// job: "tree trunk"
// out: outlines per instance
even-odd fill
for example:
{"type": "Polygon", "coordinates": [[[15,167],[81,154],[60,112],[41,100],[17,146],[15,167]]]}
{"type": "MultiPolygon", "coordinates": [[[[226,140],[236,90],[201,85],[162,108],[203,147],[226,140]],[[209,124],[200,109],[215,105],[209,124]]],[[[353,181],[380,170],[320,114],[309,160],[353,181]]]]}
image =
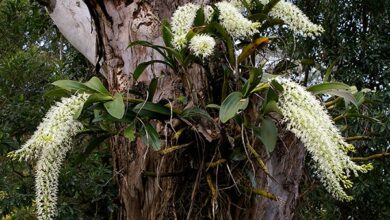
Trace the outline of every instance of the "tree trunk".
{"type": "MultiPolygon", "coordinates": [[[[217,179],[208,179],[210,172],[204,164],[214,159],[203,156],[211,147],[228,141],[218,139],[219,129],[205,125],[196,127],[200,138],[184,137],[191,145],[188,150],[164,156],[152,150],[140,140],[131,143],[121,135],[113,137],[110,141],[115,180],[118,186],[118,219],[140,220],[169,219],[205,219],[209,218],[226,219],[291,219],[298,195],[304,157],[304,149],[290,133],[282,134],[277,148],[265,162],[274,181],[260,170],[256,170],[255,178],[256,186],[276,195],[280,200],[274,201],[260,196],[251,196],[251,201],[246,201],[243,191],[233,186],[223,192],[222,188],[217,194],[226,199],[215,202],[208,192],[208,180],[218,187],[217,179]]],[[[162,19],[169,19],[176,7],[189,1],[182,0],[83,0],[66,0],[61,4],[52,0],[50,12],[54,21],[67,39],[94,64],[99,60],[111,93],[127,94],[129,88],[136,88],[143,93],[152,78],[160,76],[158,86],[154,101],[165,100],[175,101],[181,94],[190,97],[192,106],[198,103],[207,103],[208,83],[200,68],[191,68],[188,79],[196,92],[190,91],[178,73],[172,73],[162,65],[155,65],[148,69],[136,83],[132,78],[132,72],[139,63],[155,59],[162,59],[158,53],[144,47],[136,47],[128,48],[129,43],[136,40],[146,40],[156,44],[162,45],[160,25],[162,19]],[[77,12],[85,13],[85,10],[71,10],[75,7],[87,7],[91,15],[80,16],[87,19],[91,18],[88,24],[80,20],[73,23],[75,28],[81,27],[75,24],[81,22],[84,26],[83,30],[91,29],[83,34],[88,37],[83,39],[69,31],[74,29],[64,19],[77,19],[77,12]],[[57,6],[63,6],[68,1],[68,13],[74,16],[54,16],[57,6]],[[90,34],[97,35],[91,39],[90,34]]],[[[163,137],[168,125],[158,123],[159,130],[163,137]]],[[[206,3],[208,2],[199,0],[192,3],[206,3]]],[[[221,181],[229,176],[220,177],[221,181]]],[[[263,151],[257,146],[258,152],[263,151]]],[[[261,156],[266,157],[264,151],[261,156]]]]}

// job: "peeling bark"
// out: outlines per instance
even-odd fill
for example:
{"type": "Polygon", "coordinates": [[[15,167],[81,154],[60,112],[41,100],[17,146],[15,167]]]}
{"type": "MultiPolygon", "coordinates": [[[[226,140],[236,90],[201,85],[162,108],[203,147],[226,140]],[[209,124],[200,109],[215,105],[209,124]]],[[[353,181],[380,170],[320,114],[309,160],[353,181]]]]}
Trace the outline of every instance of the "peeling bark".
{"type": "Polygon", "coordinates": [[[60,0],[58,1],[52,0],[47,2],[47,7],[51,18],[64,36],[78,51],[82,54],[95,66],[97,61],[96,42],[96,31],[94,27],[93,21],[91,17],[88,9],[85,3],[81,0],[60,0]]]}

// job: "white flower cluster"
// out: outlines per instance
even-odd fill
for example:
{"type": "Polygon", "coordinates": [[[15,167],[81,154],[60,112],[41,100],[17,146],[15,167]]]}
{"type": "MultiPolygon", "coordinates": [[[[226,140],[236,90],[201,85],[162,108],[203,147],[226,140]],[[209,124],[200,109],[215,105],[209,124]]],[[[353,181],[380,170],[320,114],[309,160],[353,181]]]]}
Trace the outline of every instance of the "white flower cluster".
{"type": "Polygon", "coordinates": [[[173,34],[174,35],[173,44],[177,49],[181,49],[186,46],[187,42],[186,36],[187,34],[190,30],[193,24],[197,11],[200,7],[199,5],[195,5],[191,3],[187,4],[179,7],[178,8],[174,13],[172,17],[171,25],[173,34]]]}
{"type": "Polygon", "coordinates": [[[271,16],[283,20],[295,34],[300,35],[306,37],[314,37],[320,35],[324,30],[322,26],[312,23],[309,19],[298,7],[291,3],[281,0],[273,7],[269,14],[271,16]]]}
{"type": "Polygon", "coordinates": [[[215,39],[210,36],[206,34],[198,34],[191,39],[189,47],[192,52],[197,56],[201,56],[204,58],[211,55],[216,44],[215,39]]]}
{"type": "MultiPolygon", "coordinates": [[[[289,27],[296,35],[300,35],[306,37],[314,37],[320,35],[324,30],[322,26],[312,23],[306,15],[296,6],[290,2],[286,2],[285,0],[281,0],[273,7],[269,13],[270,16],[276,18],[283,20],[289,27]]],[[[243,3],[239,0],[231,0],[230,2],[238,8],[243,8],[243,3]]],[[[245,0],[249,6],[253,6],[253,0],[245,0]]],[[[261,4],[265,5],[269,3],[269,0],[260,0],[261,4]]]]}
{"type": "Polygon", "coordinates": [[[260,27],[260,23],[256,22],[252,22],[246,18],[241,14],[239,9],[233,4],[229,2],[223,1],[216,4],[217,7],[220,12],[220,14],[219,18],[222,26],[226,27],[225,28],[233,38],[248,37],[253,35],[258,32],[258,28],[260,27]]]}
{"type": "MultiPolygon", "coordinates": [[[[219,19],[222,25],[233,38],[248,37],[258,32],[258,28],[260,27],[260,23],[254,23],[247,19],[241,14],[239,9],[232,3],[224,1],[216,4],[217,7],[220,12],[219,19]]],[[[172,44],[177,49],[182,49],[187,46],[188,42],[187,35],[192,27],[198,10],[202,7],[191,3],[181,6],[174,12],[171,23],[173,38],[172,44]]],[[[189,47],[192,52],[197,56],[201,56],[204,58],[211,55],[216,43],[212,37],[206,34],[199,34],[201,35],[196,35],[191,39],[189,47]]],[[[207,5],[203,7],[206,23],[211,21],[214,10],[211,6],[207,5]]]]}
{"type": "Polygon", "coordinates": [[[303,87],[293,82],[287,80],[277,79],[283,86],[284,90],[280,96],[278,105],[284,117],[284,120],[287,124],[287,129],[294,133],[302,142],[305,146],[315,162],[319,177],[322,183],[325,187],[337,200],[348,201],[353,198],[344,192],[344,188],[348,188],[352,187],[352,183],[348,178],[351,172],[356,176],[358,171],[365,172],[373,168],[371,164],[363,165],[360,166],[353,162],[347,154],[348,151],[354,151],[353,146],[346,143],[330,117],[327,113],[325,109],[317,99],[303,87]]]}
{"type": "Polygon", "coordinates": [[[18,150],[9,154],[10,157],[22,159],[38,159],[36,167],[36,198],[38,219],[51,219],[55,216],[57,196],[59,171],[63,160],[66,154],[71,148],[72,139],[83,127],[81,123],[74,118],[75,114],[80,111],[89,95],[85,94],[78,94],[68,98],[64,98],[51,107],[31,138],[18,150]]]}

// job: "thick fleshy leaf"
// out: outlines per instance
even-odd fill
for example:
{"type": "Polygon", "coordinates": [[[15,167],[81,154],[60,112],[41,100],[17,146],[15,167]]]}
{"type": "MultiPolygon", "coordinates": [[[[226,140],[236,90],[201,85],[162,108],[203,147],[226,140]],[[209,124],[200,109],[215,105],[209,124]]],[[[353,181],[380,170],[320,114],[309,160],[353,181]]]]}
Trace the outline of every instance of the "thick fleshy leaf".
{"type": "Polygon", "coordinates": [[[234,43],[231,37],[225,28],[220,24],[216,22],[213,22],[209,25],[213,28],[220,34],[223,39],[223,41],[227,47],[229,60],[230,64],[235,64],[234,45],[234,43]]]}
{"type": "Polygon", "coordinates": [[[135,106],[133,110],[133,112],[137,113],[141,115],[145,115],[146,116],[155,118],[162,115],[163,116],[170,116],[171,114],[171,110],[168,108],[160,104],[148,102],[144,102],[146,103],[140,103],[135,106]]]}
{"type": "Polygon", "coordinates": [[[336,65],[337,61],[338,60],[336,60],[332,62],[327,69],[325,73],[323,81],[326,82],[328,82],[331,74],[335,65],[336,65]]]}
{"type": "Polygon", "coordinates": [[[243,110],[247,108],[249,102],[249,98],[243,98],[243,94],[240,92],[234,92],[230,94],[229,94],[223,102],[222,101],[221,107],[219,113],[219,117],[222,123],[224,123],[235,116],[238,111],[243,110]]]}
{"type": "Polygon", "coordinates": [[[268,101],[270,102],[267,102],[266,106],[264,107],[263,114],[265,115],[271,112],[275,112],[281,114],[281,112],[277,105],[276,101],[272,100],[268,101]]]}
{"type": "Polygon", "coordinates": [[[308,88],[307,87],[307,91],[309,91],[315,94],[325,94],[338,96],[344,98],[345,102],[350,102],[357,106],[358,104],[356,99],[351,92],[351,87],[343,83],[337,82],[327,82],[321,84],[315,85],[308,88]]]}
{"type": "Polygon", "coordinates": [[[156,90],[157,89],[158,79],[154,78],[153,78],[150,83],[149,85],[148,92],[149,93],[148,96],[148,101],[152,101],[156,90]]]}
{"type": "Polygon", "coordinates": [[[145,135],[146,140],[149,145],[149,146],[153,148],[153,150],[158,151],[161,149],[161,145],[158,133],[157,132],[154,127],[150,124],[145,124],[145,128],[146,136],[145,135]]]}
{"type": "Polygon", "coordinates": [[[163,20],[162,25],[162,35],[164,43],[167,47],[169,47],[173,48],[172,42],[173,40],[173,33],[172,33],[170,25],[168,21],[167,20],[163,20]]]}
{"type": "Polygon", "coordinates": [[[122,95],[120,93],[116,93],[118,94],[115,94],[114,99],[113,101],[109,101],[103,104],[108,113],[115,118],[120,119],[122,118],[125,112],[125,106],[124,104],[122,95]]]}
{"type": "Polygon", "coordinates": [[[110,95],[109,91],[108,91],[100,80],[100,79],[94,76],[87,82],[83,84],[85,85],[91,89],[104,95],[110,95]]]}
{"type": "Polygon", "coordinates": [[[326,94],[327,91],[332,90],[346,90],[346,91],[350,90],[350,86],[340,82],[328,82],[324,83],[318,84],[307,88],[307,91],[309,91],[315,94],[326,94]]]}
{"type": "Polygon", "coordinates": [[[85,103],[85,106],[89,106],[94,103],[99,102],[112,101],[113,99],[113,97],[109,95],[104,95],[99,93],[95,93],[91,95],[90,95],[85,103]]]}
{"type": "Polygon", "coordinates": [[[253,130],[256,136],[257,137],[261,140],[265,147],[266,151],[268,154],[273,152],[275,148],[277,140],[278,129],[277,128],[274,121],[269,118],[264,118],[262,121],[260,128],[253,128],[253,130]]]}
{"type": "Polygon", "coordinates": [[[198,9],[196,13],[196,16],[194,20],[194,26],[200,26],[204,24],[205,22],[205,16],[203,7],[202,7],[198,9]]]}
{"type": "Polygon", "coordinates": [[[93,92],[95,91],[91,89],[82,83],[78,82],[79,81],[67,80],[59,80],[52,83],[52,84],[56,86],[66,90],[69,91],[90,92],[88,93],[93,92]]]}
{"type": "Polygon", "coordinates": [[[249,72],[249,77],[247,81],[243,87],[241,91],[242,91],[244,97],[246,97],[251,93],[248,93],[258,85],[260,81],[260,77],[262,73],[262,69],[260,68],[251,68],[249,72]]]}
{"type": "Polygon", "coordinates": [[[241,63],[243,61],[248,57],[253,54],[256,50],[257,49],[269,42],[269,38],[265,37],[261,37],[256,39],[255,40],[247,45],[243,48],[241,53],[238,57],[237,59],[237,63],[241,63]]]}
{"type": "Polygon", "coordinates": [[[173,66],[169,63],[165,61],[161,60],[153,60],[149,61],[141,63],[138,65],[137,66],[133,73],[133,76],[134,80],[137,80],[148,66],[157,63],[161,63],[169,66],[171,67],[173,66]]]}

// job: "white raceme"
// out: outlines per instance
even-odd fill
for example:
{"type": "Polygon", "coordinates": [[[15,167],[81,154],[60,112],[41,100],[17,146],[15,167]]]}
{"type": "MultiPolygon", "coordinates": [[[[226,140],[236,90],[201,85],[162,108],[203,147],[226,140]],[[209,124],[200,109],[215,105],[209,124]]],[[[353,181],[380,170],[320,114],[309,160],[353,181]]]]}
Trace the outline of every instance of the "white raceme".
{"type": "Polygon", "coordinates": [[[210,56],[213,52],[214,48],[216,44],[214,38],[206,34],[198,34],[200,35],[196,35],[191,39],[189,47],[192,52],[197,56],[201,56],[204,58],[210,56]]]}
{"type": "Polygon", "coordinates": [[[18,150],[9,154],[12,158],[27,159],[37,159],[36,172],[36,198],[38,219],[51,219],[55,216],[57,196],[58,186],[58,177],[60,168],[63,160],[66,154],[71,148],[72,139],[83,127],[81,123],[74,118],[75,114],[80,111],[89,95],[85,94],[78,94],[68,98],[64,98],[49,109],[45,117],[29,140],[18,150]]]}
{"type": "MultiPolygon", "coordinates": [[[[300,35],[306,37],[314,37],[320,35],[324,30],[322,26],[314,24],[310,20],[297,6],[290,2],[284,1],[286,0],[281,0],[273,7],[269,13],[271,17],[283,20],[288,27],[295,33],[293,34],[300,35]]],[[[232,4],[239,8],[243,8],[243,3],[239,0],[231,0],[232,4]]],[[[261,4],[265,5],[269,3],[269,0],[260,0],[261,4]]],[[[253,0],[246,0],[247,4],[251,6],[253,5],[253,0]]]]}
{"type": "Polygon", "coordinates": [[[187,41],[186,36],[187,34],[190,30],[193,24],[196,14],[197,10],[201,7],[199,5],[191,4],[193,3],[188,3],[188,4],[178,7],[178,8],[174,13],[172,17],[171,26],[173,34],[173,44],[176,49],[181,49],[187,45],[187,41]]]}
{"type": "Polygon", "coordinates": [[[353,184],[348,178],[351,172],[357,177],[358,171],[365,172],[372,168],[371,164],[365,165],[358,165],[351,160],[346,152],[354,150],[353,146],[346,143],[330,117],[327,113],[325,109],[317,99],[303,87],[293,82],[286,80],[278,79],[284,89],[279,98],[278,106],[283,114],[284,120],[287,125],[287,129],[294,133],[303,143],[315,162],[318,175],[322,183],[325,187],[337,200],[348,201],[353,198],[345,193],[344,188],[350,188],[353,184]]]}
{"type": "Polygon", "coordinates": [[[253,35],[258,32],[258,28],[260,27],[260,23],[256,22],[252,22],[243,16],[238,8],[233,4],[229,2],[223,1],[216,4],[216,5],[220,12],[219,18],[221,24],[228,32],[233,38],[248,37],[253,35]]]}
{"type": "Polygon", "coordinates": [[[281,0],[273,7],[269,14],[271,17],[278,18],[284,21],[295,34],[307,37],[313,37],[321,34],[325,30],[319,25],[317,25],[311,22],[307,16],[296,6],[292,3],[281,0]]]}

